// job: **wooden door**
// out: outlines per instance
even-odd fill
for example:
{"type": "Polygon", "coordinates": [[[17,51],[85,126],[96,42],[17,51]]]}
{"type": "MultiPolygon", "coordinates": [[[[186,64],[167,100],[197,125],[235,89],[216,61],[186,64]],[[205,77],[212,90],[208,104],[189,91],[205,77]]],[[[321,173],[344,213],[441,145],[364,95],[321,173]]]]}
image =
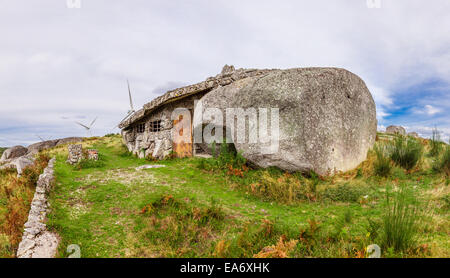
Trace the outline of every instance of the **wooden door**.
{"type": "Polygon", "coordinates": [[[192,125],[191,121],[188,121],[179,125],[181,127],[177,127],[177,124],[183,121],[183,115],[180,115],[178,119],[173,121],[173,125],[175,130],[174,134],[173,143],[173,151],[175,156],[180,158],[187,157],[191,157],[193,153],[192,132],[192,125]]]}

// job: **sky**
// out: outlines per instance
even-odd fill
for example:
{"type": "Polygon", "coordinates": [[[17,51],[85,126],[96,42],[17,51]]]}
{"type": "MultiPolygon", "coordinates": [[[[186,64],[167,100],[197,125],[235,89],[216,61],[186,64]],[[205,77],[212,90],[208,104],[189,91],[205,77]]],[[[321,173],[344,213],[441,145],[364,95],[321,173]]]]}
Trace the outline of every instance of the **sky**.
{"type": "Polygon", "coordinates": [[[74,121],[88,124],[98,116],[91,133],[99,136],[120,130],[115,127],[130,109],[126,81],[129,79],[136,109],[170,89],[199,82],[219,73],[224,64],[231,64],[238,68],[340,67],[355,73],[365,81],[376,102],[379,131],[392,124],[405,126],[408,132],[415,131],[425,137],[430,136],[432,128],[439,128],[443,140],[448,140],[450,133],[450,8],[449,0],[349,0],[345,1],[323,0],[308,1],[224,0],[174,0],[168,1],[136,0],[0,0],[0,146],[26,145],[39,141],[38,137],[53,139],[71,136],[86,136],[86,131],[74,121]]]}

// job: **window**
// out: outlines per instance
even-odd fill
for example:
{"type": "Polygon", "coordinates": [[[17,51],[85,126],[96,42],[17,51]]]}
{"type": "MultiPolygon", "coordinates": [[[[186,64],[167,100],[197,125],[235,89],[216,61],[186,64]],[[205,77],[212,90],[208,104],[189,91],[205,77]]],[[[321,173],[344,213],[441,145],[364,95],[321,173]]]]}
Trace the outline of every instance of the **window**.
{"type": "Polygon", "coordinates": [[[151,132],[157,132],[161,131],[161,120],[156,120],[158,121],[153,121],[149,123],[150,131],[151,132]]]}
{"type": "Polygon", "coordinates": [[[144,133],[145,131],[145,123],[142,123],[138,124],[137,128],[137,132],[140,133],[144,133]]]}

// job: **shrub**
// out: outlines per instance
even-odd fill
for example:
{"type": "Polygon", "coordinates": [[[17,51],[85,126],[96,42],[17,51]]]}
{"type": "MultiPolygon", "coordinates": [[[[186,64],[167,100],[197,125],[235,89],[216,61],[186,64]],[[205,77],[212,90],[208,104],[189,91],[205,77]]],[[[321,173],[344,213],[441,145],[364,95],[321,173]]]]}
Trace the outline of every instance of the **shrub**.
{"type": "Polygon", "coordinates": [[[104,158],[102,154],[99,153],[98,156],[98,160],[95,160],[83,158],[80,162],[75,165],[75,168],[79,170],[84,169],[97,168],[101,168],[105,166],[104,158]]]}
{"type": "Polygon", "coordinates": [[[229,171],[235,169],[241,170],[245,167],[246,163],[246,159],[242,155],[242,154],[236,151],[233,144],[228,144],[224,141],[220,146],[220,151],[216,158],[216,145],[215,140],[211,145],[212,153],[214,158],[200,160],[199,164],[197,165],[199,169],[210,170],[217,170],[217,169],[229,171]]]}
{"type": "Polygon", "coordinates": [[[49,157],[41,153],[35,161],[34,164],[29,166],[24,169],[20,178],[17,175],[15,169],[7,169],[0,171],[0,197],[1,201],[0,220],[0,257],[10,257],[14,256],[15,251],[20,241],[23,231],[23,225],[26,221],[28,216],[29,207],[33,197],[37,180],[39,176],[48,163],[49,157]]]}
{"type": "Polygon", "coordinates": [[[445,174],[448,176],[450,176],[450,145],[447,145],[443,153],[440,158],[439,157],[433,165],[433,169],[437,172],[440,172],[445,174]]]}
{"type": "Polygon", "coordinates": [[[247,189],[251,194],[262,198],[268,200],[272,200],[283,203],[290,203],[302,200],[309,199],[313,199],[314,193],[310,191],[306,185],[302,185],[299,179],[293,175],[289,174],[290,173],[278,174],[271,173],[268,171],[263,171],[256,179],[256,181],[249,185],[247,189]]]}
{"type": "Polygon", "coordinates": [[[386,194],[385,212],[382,218],[383,220],[382,224],[383,230],[381,237],[381,242],[384,249],[392,248],[396,251],[406,251],[411,248],[416,244],[421,218],[418,200],[415,197],[413,191],[405,186],[401,186],[399,190],[393,193],[391,197],[389,193],[386,194]]]}
{"type": "Polygon", "coordinates": [[[110,133],[103,136],[106,137],[112,137],[120,135],[121,134],[116,133],[118,134],[114,133],[110,133]]]}
{"type": "Polygon", "coordinates": [[[430,140],[430,148],[429,155],[433,157],[434,157],[438,156],[442,149],[442,144],[440,138],[440,134],[439,132],[435,127],[432,132],[432,136],[430,140]]]}
{"type": "Polygon", "coordinates": [[[358,202],[361,196],[366,195],[367,191],[366,187],[359,186],[355,186],[348,183],[344,183],[346,184],[340,184],[336,187],[330,187],[326,188],[322,194],[322,198],[329,199],[333,201],[350,202],[358,202]]]}
{"type": "Polygon", "coordinates": [[[450,209],[450,194],[448,194],[444,196],[441,199],[441,200],[443,203],[443,209],[447,211],[448,210],[450,209]]]}
{"type": "Polygon", "coordinates": [[[419,142],[412,138],[408,137],[401,136],[396,138],[393,144],[390,145],[391,149],[390,150],[390,157],[394,163],[406,169],[406,170],[410,170],[416,166],[422,155],[423,147],[419,142]]]}
{"type": "Polygon", "coordinates": [[[380,232],[381,224],[381,223],[376,220],[370,219],[372,218],[367,218],[368,224],[368,226],[366,226],[367,233],[367,237],[373,242],[378,238],[380,232]]]}
{"type": "Polygon", "coordinates": [[[379,176],[386,177],[390,174],[392,169],[391,160],[389,157],[389,155],[385,145],[379,145],[381,146],[376,146],[374,149],[377,157],[376,161],[374,163],[374,173],[379,176]]]}
{"type": "Polygon", "coordinates": [[[196,206],[196,203],[189,204],[175,198],[171,195],[162,195],[142,208],[141,212],[145,217],[146,224],[142,232],[146,239],[143,244],[159,245],[164,246],[163,255],[171,257],[176,256],[191,257],[198,253],[201,256],[206,256],[212,247],[213,241],[209,240],[213,237],[217,237],[217,233],[223,228],[225,218],[225,214],[221,207],[213,199],[210,206],[196,206]]]}

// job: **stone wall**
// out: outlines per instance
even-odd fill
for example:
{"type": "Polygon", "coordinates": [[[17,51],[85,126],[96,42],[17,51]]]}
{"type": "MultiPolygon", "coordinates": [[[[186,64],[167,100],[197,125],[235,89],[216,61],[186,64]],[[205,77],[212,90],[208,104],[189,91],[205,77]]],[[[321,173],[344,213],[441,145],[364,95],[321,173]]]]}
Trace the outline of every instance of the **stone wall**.
{"type": "Polygon", "coordinates": [[[68,148],[68,158],[67,162],[70,164],[75,164],[80,162],[83,158],[83,153],[82,144],[77,144],[75,145],[69,145],[68,148]]]}
{"type": "Polygon", "coordinates": [[[190,109],[193,114],[194,102],[202,97],[205,94],[201,93],[196,95],[190,96],[174,102],[169,103],[160,107],[143,119],[139,121],[132,127],[122,131],[123,140],[129,151],[141,158],[148,157],[152,157],[157,159],[161,159],[167,156],[171,153],[173,144],[172,139],[172,135],[173,123],[171,119],[172,113],[175,109],[180,107],[190,109]],[[161,130],[158,132],[150,132],[150,123],[161,119],[161,130]],[[142,123],[146,124],[144,133],[138,133],[136,126],[142,123]]]}
{"type": "Polygon", "coordinates": [[[54,158],[49,161],[47,168],[45,168],[43,174],[40,175],[38,180],[34,197],[31,204],[31,208],[29,212],[28,220],[24,225],[24,232],[17,251],[17,258],[51,258],[55,256],[58,247],[59,239],[57,235],[47,230],[45,222],[49,206],[47,196],[53,184],[54,178],[54,171],[53,169],[55,160],[54,158]]]}

